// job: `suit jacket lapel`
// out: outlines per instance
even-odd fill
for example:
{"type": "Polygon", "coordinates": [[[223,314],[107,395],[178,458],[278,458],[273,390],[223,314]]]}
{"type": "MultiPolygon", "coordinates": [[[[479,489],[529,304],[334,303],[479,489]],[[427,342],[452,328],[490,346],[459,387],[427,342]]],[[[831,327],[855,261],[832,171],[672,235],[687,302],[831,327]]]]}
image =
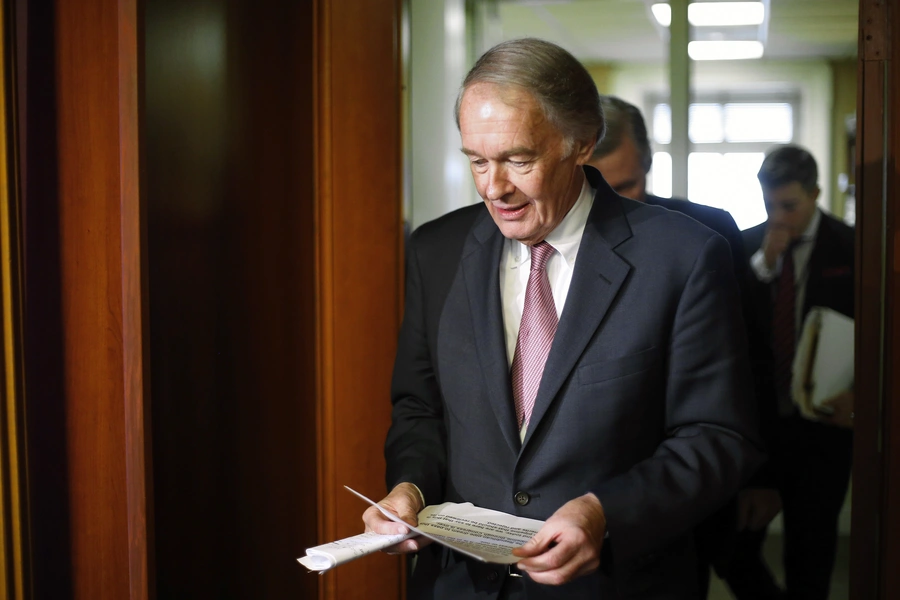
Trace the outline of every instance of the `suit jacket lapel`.
{"type": "Polygon", "coordinates": [[[592,177],[591,184],[598,190],[586,225],[578,252],[573,277],[551,350],[546,363],[523,447],[527,444],[597,330],[631,269],[630,265],[615,252],[614,248],[632,235],[619,198],[603,180],[595,181],[592,177]]]}
{"type": "Polygon", "coordinates": [[[822,289],[825,284],[825,272],[830,268],[847,265],[847,252],[835,227],[833,218],[821,212],[821,219],[812,250],[807,268],[808,277],[807,277],[803,311],[804,317],[812,306],[825,300],[822,289]]]}
{"type": "Polygon", "coordinates": [[[519,450],[520,443],[511,388],[500,294],[498,273],[504,239],[488,212],[475,225],[464,249],[462,263],[467,294],[475,332],[475,343],[482,376],[486,384],[490,402],[504,437],[515,453],[519,450]]]}
{"type": "Polygon", "coordinates": [[[806,267],[806,284],[802,314],[804,318],[816,296],[816,291],[821,283],[821,271],[830,261],[830,254],[836,243],[831,237],[831,232],[825,215],[821,214],[818,230],[812,243],[812,247],[806,267]]]}

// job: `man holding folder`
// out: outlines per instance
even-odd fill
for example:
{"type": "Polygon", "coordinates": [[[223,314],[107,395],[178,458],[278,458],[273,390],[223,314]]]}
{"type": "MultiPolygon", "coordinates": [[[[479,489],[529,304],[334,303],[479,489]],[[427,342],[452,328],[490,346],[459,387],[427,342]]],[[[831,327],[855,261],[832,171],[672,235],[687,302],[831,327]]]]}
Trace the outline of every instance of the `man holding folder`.
{"type": "MultiPolygon", "coordinates": [[[[771,324],[772,379],[757,377],[756,386],[770,391],[779,416],[767,429],[773,432],[766,468],[777,483],[783,505],[785,546],[784,563],[788,598],[827,598],[835,556],[838,518],[847,490],[852,462],[852,389],[825,400],[814,420],[799,414],[792,393],[792,371],[799,334],[804,320],[812,307],[824,307],[853,319],[854,301],[854,229],[818,209],[817,163],[808,151],[795,145],[780,146],[766,155],[758,174],[769,220],[743,233],[751,268],[750,297],[761,324],[771,324]]],[[[761,557],[761,547],[766,531],[745,532],[739,541],[739,550],[726,579],[738,599],[784,598],[761,557]]]]}

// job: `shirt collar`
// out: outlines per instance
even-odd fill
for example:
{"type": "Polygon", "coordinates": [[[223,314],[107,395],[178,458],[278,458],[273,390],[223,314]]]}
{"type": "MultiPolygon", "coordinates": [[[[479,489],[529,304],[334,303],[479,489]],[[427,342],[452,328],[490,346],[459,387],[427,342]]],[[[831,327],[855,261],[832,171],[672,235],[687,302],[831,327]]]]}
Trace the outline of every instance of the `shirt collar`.
{"type": "MultiPolygon", "coordinates": [[[[594,191],[585,176],[580,193],[575,203],[557,227],[546,236],[545,241],[552,245],[556,251],[560,253],[568,265],[572,265],[576,257],[584,229],[594,201],[594,191]]],[[[515,255],[523,259],[527,256],[526,245],[516,240],[510,240],[515,255]]]]}
{"type": "Polygon", "coordinates": [[[821,220],[821,214],[819,209],[817,208],[814,213],[808,226],[800,237],[801,242],[805,243],[814,240],[816,236],[821,220]]]}

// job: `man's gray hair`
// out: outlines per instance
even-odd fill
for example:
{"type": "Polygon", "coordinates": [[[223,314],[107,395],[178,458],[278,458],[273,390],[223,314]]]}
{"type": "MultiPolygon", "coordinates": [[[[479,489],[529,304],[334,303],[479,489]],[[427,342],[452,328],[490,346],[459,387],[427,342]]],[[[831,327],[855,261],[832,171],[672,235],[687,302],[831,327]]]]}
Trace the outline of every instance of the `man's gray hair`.
{"type": "Polygon", "coordinates": [[[629,136],[633,140],[640,155],[641,164],[645,173],[649,172],[652,165],[652,153],[645,121],[639,109],[635,106],[615,96],[603,95],[600,99],[606,123],[606,134],[601,141],[595,148],[592,160],[600,159],[616,151],[629,136]]]}
{"type": "Polygon", "coordinates": [[[552,43],[534,38],[523,38],[504,42],[493,47],[481,56],[465,78],[458,94],[455,109],[457,128],[460,124],[460,107],[464,93],[470,87],[478,83],[490,83],[503,87],[516,87],[524,89],[532,96],[541,108],[545,117],[564,137],[570,149],[576,141],[587,141],[596,134],[598,141],[604,136],[605,122],[596,85],[585,67],[567,51],[552,43]]]}

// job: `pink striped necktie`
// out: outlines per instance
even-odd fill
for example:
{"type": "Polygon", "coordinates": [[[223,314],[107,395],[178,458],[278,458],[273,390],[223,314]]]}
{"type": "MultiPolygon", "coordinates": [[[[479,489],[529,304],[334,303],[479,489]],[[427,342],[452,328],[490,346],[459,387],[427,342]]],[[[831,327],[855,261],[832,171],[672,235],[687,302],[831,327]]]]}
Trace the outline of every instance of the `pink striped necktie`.
{"type": "Polygon", "coordinates": [[[548,242],[541,242],[531,247],[531,267],[525,295],[524,307],[511,370],[513,393],[519,429],[529,422],[546,362],[558,324],[558,318],[546,268],[546,263],[555,250],[548,242]]]}

